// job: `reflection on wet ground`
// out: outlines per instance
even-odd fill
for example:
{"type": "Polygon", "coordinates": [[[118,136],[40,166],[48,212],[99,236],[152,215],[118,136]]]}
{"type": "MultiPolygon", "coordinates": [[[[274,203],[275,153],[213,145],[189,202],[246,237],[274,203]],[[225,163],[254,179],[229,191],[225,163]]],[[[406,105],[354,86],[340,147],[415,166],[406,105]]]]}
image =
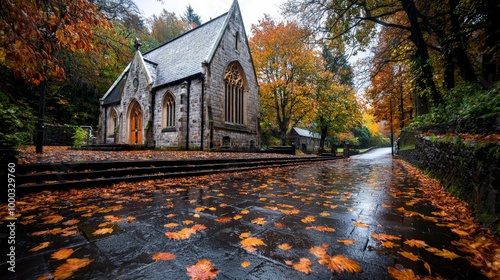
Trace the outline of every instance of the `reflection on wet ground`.
{"type": "MultiPolygon", "coordinates": [[[[432,205],[424,200],[408,205],[409,201],[423,195],[418,189],[418,180],[409,176],[400,163],[391,158],[389,149],[381,149],[369,154],[330,162],[231,174],[117,185],[108,188],[54,193],[46,192],[27,196],[19,200],[18,206],[22,215],[18,220],[16,231],[16,273],[6,273],[8,266],[4,260],[0,266],[3,279],[36,279],[42,276],[57,277],[69,259],[56,260],[51,255],[66,247],[75,250],[69,258],[92,260],[88,264],[72,271],[71,279],[189,279],[185,269],[206,258],[218,270],[217,279],[391,279],[387,268],[409,269],[422,277],[430,275],[451,279],[481,279],[485,278],[465,260],[465,256],[451,242],[459,238],[447,228],[436,225],[440,218],[432,214],[435,210],[432,205]],[[337,263],[337,270],[323,261],[311,248],[324,248],[332,264],[335,256],[342,256],[354,262],[337,263]],[[160,252],[168,252],[176,256],[169,260],[154,260],[153,255],[160,252]],[[295,265],[305,259],[311,260],[305,268],[295,265]],[[44,249],[32,250],[45,242],[50,242],[44,249]],[[436,252],[455,252],[456,257],[436,253],[436,252]],[[424,247],[412,246],[418,241],[426,242],[424,247]],[[358,265],[363,272],[348,272],[358,265]],[[254,241],[253,246],[244,246],[244,241],[254,241]],[[408,211],[422,215],[407,215],[408,211]]],[[[2,252],[7,251],[6,244],[2,239],[2,252]]]]}

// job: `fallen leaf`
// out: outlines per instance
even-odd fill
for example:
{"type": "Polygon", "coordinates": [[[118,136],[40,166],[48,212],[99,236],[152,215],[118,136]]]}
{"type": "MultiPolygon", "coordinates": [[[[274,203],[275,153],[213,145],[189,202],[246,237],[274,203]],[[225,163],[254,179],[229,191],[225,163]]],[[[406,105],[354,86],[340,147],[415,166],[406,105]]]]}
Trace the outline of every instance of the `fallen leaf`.
{"type": "Polygon", "coordinates": [[[127,217],[127,222],[130,223],[134,221],[135,221],[136,218],[131,216],[130,216],[127,217]]]}
{"type": "Polygon", "coordinates": [[[247,238],[242,240],[241,243],[242,247],[249,252],[253,252],[256,251],[255,245],[256,246],[265,246],[265,243],[260,239],[256,237],[249,237],[247,238]]]}
{"type": "Polygon", "coordinates": [[[369,228],[369,226],[361,222],[354,222],[354,226],[360,227],[363,228],[369,228]]]}
{"type": "Polygon", "coordinates": [[[191,280],[207,280],[215,278],[218,273],[219,273],[219,270],[213,269],[213,265],[209,260],[203,259],[204,260],[200,260],[194,265],[192,265],[186,268],[187,270],[187,275],[191,277],[191,280]]]}
{"type": "Polygon", "coordinates": [[[313,216],[307,216],[302,219],[300,220],[304,223],[310,223],[315,221],[315,217],[313,216]]]}
{"type": "Polygon", "coordinates": [[[372,233],[371,236],[376,239],[382,241],[400,240],[401,238],[397,236],[381,233],[380,234],[372,233]]]}
{"type": "Polygon", "coordinates": [[[61,279],[65,279],[71,277],[74,273],[77,270],[90,264],[93,260],[88,259],[84,259],[70,258],[72,259],[67,259],[65,263],[58,267],[56,269],[54,273],[54,279],[56,280],[61,279]]]}
{"type": "Polygon", "coordinates": [[[413,254],[413,253],[405,251],[399,251],[398,253],[403,256],[413,261],[418,261],[419,259],[419,257],[418,256],[413,254]]]}
{"type": "Polygon", "coordinates": [[[196,230],[191,228],[184,228],[177,232],[165,232],[165,235],[169,238],[171,239],[182,240],[190,238],[191,236],[192,235],[196,233],[196,230]]]}
{"type": "Polygon", "coordinates": [[[411,239],[409,240],[404,241],[404,243],[412,247],[423,248],[428,247],[428,246],[424,241],[420,240],[411,239]]]}
{"type": "Polygon", "coordinates": [[[310,273],[312,270],[310,266],[312,264],[310,260],[306,258],[300,258],[299,262],[293,265],[292,267],[296,270],[297,270],[306,274],[310,274],[310,273]]]}
{"type": "Polygon", "coordinates": [[[319,260],[319,263],[329,268],[332,272],[341,273],[345,271],[345,272],[356,273],[362,272],[362,269],[357,262],[351,259],[341,255],[334,256],[332,257],[328,255],[325,255],[324,257],[319,260]]]}
{"type": "Polygon", "coordinates": [[[177,257],[175,256],[177,255],[167,252],[161,252],[154,254],[152,257],[152,259],[156,261],[161,260],[166,261],[171,260],[177,257]]]}
{"type": "Polygon", "coordinates": [[[267,223],[264,218],[256,218],[251,221],[251,222],[255,224],[261,225],[265,225],[267,223]]]}
{"type": "Polygon", "coordinates": [[[103,229],[99,229],[93,232],[93,235],[102,235],[106,234],[111,233],[113,232],[113,228],[101,228],[103,229]]]}
{"type": "Polygon", "coordinates": [[[72,249],[61,249],[51,254],[51,258],[53,259],[60,260],[67,259],[70,255],[74,253],[74,250],[72,249]]]}
{"type": "Polygon", "coordinates": [[[432,253],[437,256],[444,257],[442,258],[447,258],[452,260],[461,257],[453,252],[446,250],[447,249],[440,250],[436,248],[430,247],[431,248],[426,248],[424,249],[432,253]]]}
{"type": "Polygon", "coordinates": [[[124,219],[121,217],[116,216],[112,215],[108,215],[103,217],[110,222],[114,223],[118,222],[122,222],[124,219]]]}
{"type": "Polygon", "coordinates": [[[41,243],[37,246],[31,249],[30,250],[30,251],[35,252],[37,251],[45,248],[48,247],[51,242],[43,242],[41,243]]]}
{"type": "Polygon", "coordinates": [[[246,261],[245,261],[241,263],[241,266],[244,268],[248,267],[251,263],[252,262],[246,261]]]}
{"type": "Polygon", "coordinates": [[[222,223],[228,222],[232,220],[232,217],[218,217],[220,218],[216,218],[215,221],[222,223]]]}
{"type": "Polygon", "coordinates": [[[382,246],[386,248],[390,248],[399,247],[399,245],[391,241],[381,241],[382,246]]]}
{"type": "Polygon", "coordinates": [[[410,269],[405,269],[399,270],[393,267],[388,267],[388,273],[394,278],[398,280],[416,280],[421,279],[410,269]]]}
{"type": "Polygon", "coordinates": [[[183,224],[188,225],[192,224],[195,222],[191,220],[185,220],[184,219],[183,224]]]}
{"type": "Polygon", "coordinates": [[[283,224],[279,222],[275,222],[275,226],[278,227],[283,227],[283,224]]]}
{"type": "Polygon", "coordinates": [[[245,233],[241,233],[239,236],[240,239],[244,239],[250,237],[251,235],[251,233],[249,232],[243,232],[245,233]]]}
{"type": "Polygon", "coordinates": [[[248,214],[249,212],[249,210],[245,209],[241,211],[241,214],[248,214]]]}
{"type": "Polygon", "coordinates": [[[431,270],[431,269],[430,265],[426,262],[424,262],[424,266],[427,270],[429,274],[430,277],[432,275],[431,270]]]}
{"type": "Polygon", "coordinates": [[[309,252],[314,255],[318,258],[320,258],[320,259],[326,256],[327,253],[326,248],[328,247],[322,246],[315,246],[311,248],[310,248],[309,252]]]}
{"type": "Polygon", "coordinates": [[[330,214],[329,212],[321,212],[319,215],[323,217],[327,217],[331,215],[330,214]]]}
{"type": "Polygon", "coordinates": [[[291,246],[287,243],[282,244],[278,245],[278,249],[279,248],[283,250],[288,250],[292,248],[292,246],[291,246]]]}
{"type": "Polygon", "coordinates": [[[242,216],[240,215],[236,215],[232,218],[235,220],[238,220],[242,218],[242,216]]]}
{"type": "Polygon", "coordinates": [[[314,229],[315,230],[323,232],[335,232],[335,230],[336,229],[325,226],[309,226],[311,227],[306,227],[306,230],[314,229]]]}
{"type": "Polygon", "coordinates": [[[36,279],[37,280],[47,280],[52,279],[54,278],[52,274],[45,274],[41,276],[36,279]]]}
{"type": "Polygon", "coordinates": [[[74,225],[80,222],[80,221],[76,219],[73,219],[66,221],[61,224],[69,226],[74,225]]]}
{"type": "Polygon", "coordinates": [[[178,223],[166,223],[168,224],[164,224],[164,227],[168,228],[180,226],[179,225],[178,223]]]}
{"type": "Polygon", "coordinates": [[[48,216],[43,218],[44,220],[44,224],[52,224],[57,223],[64,219],[65,218],[59,215],[50,215],[52,216],[48,216]]]}
{"type": "Polygon", "coordinates": [[[342,243],[346,245],[350,245],[356,243],[356,240],[337,240],[337,242],[342,243]]]}

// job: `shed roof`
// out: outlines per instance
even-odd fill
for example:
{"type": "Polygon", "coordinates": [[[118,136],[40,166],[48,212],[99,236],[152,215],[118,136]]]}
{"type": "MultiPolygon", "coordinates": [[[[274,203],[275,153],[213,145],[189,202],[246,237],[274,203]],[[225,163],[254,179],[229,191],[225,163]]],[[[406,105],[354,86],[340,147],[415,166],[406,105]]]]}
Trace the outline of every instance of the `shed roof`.
{"type": "Polygon", "coordinates": [[[320,137],[321,136],[317,133],[315,133],[305,129],[299,128],[294,127],[293,129],[299,136],[313,138],[319,139],[320,137]]]}

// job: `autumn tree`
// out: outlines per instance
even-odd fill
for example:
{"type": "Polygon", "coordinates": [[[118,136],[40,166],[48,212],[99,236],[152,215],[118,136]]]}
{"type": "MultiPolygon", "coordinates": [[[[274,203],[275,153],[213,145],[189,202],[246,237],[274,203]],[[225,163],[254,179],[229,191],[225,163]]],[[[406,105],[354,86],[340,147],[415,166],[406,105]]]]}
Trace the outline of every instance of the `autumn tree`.
{"type": "Polygon", "coordinates": [[[173,13],[169,12],[164,9],[159,16],[153,15],[153,18],[149,21],[151,21],[151,33],[154,38],[161,44],[165,43],[179,36],[189,30],[189,25],[185,21],[180,19],[173,13]]]}
{"type": "Polygon", "coordinates": [[[312,109],[310,92],[311,88],[308,80],[314,71],[314,57],[312,47],[304,42],[308,35],[308,31],[293,22],[276,22],[267,15],[256,25],[252,26],[253,37],[249,41],[257,74],[260,81],[260,101],[263,118],[269,120],[271,126],[276,127],[279,134],[281,145],[285,144],[289,131],[307,115],[312,109]]]}
{"type": "MultiPolygon", "coordinates": [[[[492,15],[498,14],[499,7],[490,1],[474,0],[423,1],[417,0],[381,1],[347,1],[331,0],[327,1],[311,0],[289,0],[286,6],[288,14],[298,16],[305,24],[315,28],[318,33],[322,35],[322,39],[344,46],[366,47],[380,27],[392,29],[397,38],[405,38],[412,53],[405,57],[412,72],[415,90],[420,92],[415,97],[415,113],[420,115],[443,103],[443,94],[440,88],[443,81],[439,79],[440,68],[444,69],[444,88],[454,88],[456,74],[465,82],[478,83],[478,69],[482,69],[480,82],[485,87],[490,87],[499,80],[498,70],[500,49],[498,47],[500,28],[498,19],[492,15]],[[474,61],[481,61],[479,65],[475,65],[474,61]],[[472,59],[481,56],[482,60],[472,59]]],[[[394,51],[409,51],[395,46],[394,51]]]]}

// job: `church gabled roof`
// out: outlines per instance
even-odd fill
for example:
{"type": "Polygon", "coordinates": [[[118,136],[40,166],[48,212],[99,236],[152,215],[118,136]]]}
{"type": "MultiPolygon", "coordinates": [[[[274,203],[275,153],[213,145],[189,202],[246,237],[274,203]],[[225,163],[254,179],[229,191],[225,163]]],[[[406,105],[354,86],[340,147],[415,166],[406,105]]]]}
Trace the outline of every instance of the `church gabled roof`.
{"type": "Polygon", "coordinates": [[[317,133],[315,133],[305,129],[293,127],[293,129],[298,135],[303,137],[314,138],[319,139],[320,137],[321,136],[317,133]]]}
{"type": "MultiPolygon", "coordinates": [[[[197,27],[143,54],[140,58],[154,81],[152,88],[180,81],[186,78],[202,73],[202,63],[206,62],[210,63],[221,40],[232,15],[235,11],[239,11],[238,1],[234,0],[233,4],[228,12],[197,27]]],[[[126,77],[129,65],[102,98],[104,104],[110,104],[107,99],[115,95],[111,94],[118,90],[122,80],[126,77]]]]}

